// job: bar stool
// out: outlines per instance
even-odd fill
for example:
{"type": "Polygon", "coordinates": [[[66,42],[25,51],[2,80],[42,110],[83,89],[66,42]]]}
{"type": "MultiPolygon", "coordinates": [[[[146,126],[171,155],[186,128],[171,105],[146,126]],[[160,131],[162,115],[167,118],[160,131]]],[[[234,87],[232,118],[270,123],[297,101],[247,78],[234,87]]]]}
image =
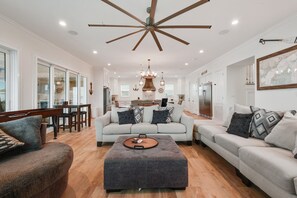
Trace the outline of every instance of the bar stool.
{"type": "MultiPolygon", "coordinates": [[[[87,125],[87,112],[85,111],[80,111],[80,123],[78,124],[81,124],[82,128],[84,123],[86,127],[87,125]]],[[[73,111],[72,114],[76,116],[77,116],[77,111],[73,111]]],[[[77,124],[76,121],[75,124],[77,124]]]]}
{"type": "Polygon", "coordinates": [[[63,127],[63,131],[65,131],[65,128],[68,127],[70,131],[71,132],[72,132],[72,128],[73,126],[76,131],[76,115],[71,112],[69,108],[67,113],[63,113],[63,114],[59,116],[58,121],[58,125],[59,127],[61,126],[63,127]],[[60,118],[64,119],[62,124],[59,123],[60,122],[60,118]],[[66,118],[68,122],[66,126],[66,118]]]}

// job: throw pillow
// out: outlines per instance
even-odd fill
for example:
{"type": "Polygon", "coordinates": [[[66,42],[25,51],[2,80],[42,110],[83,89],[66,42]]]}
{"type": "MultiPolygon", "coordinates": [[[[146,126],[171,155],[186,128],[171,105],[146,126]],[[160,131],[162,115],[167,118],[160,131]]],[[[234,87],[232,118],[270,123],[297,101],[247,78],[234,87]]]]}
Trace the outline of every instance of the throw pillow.
{"type": "Polygon", "coordinates": [[[168,123],[172,122],[172,114],[174,110],[174,107],[160,107],[157,109],[162,110],[168,110],[169,112],[169,114],[166,121],[168,122],[166,123],[168,123]]]}
{"type": "Polygon", "coordinates": [[[167,107],[172,107],[174,108],[172,114],[171,113],[172,122],[180,123],[181,117],[183,113],[184,107],[181,105],[176,104],[176,105],[170,103],[169,102],[167,107]]]}
{"type": "Polygon", "coordinates": [[[120,125],[125,124],[135,124],[135,122],[134,111],[132,110],[127,110],[129,111],[117,112],[119,119],[119,123],[120,125]]]}
{"type": "Polygon", "coordinates": [[[297,115],[294,116],[291,112],[286,112],[283,117],[273,129],[272,129],[270,134],[265,137],[265,142],[272,144],[279,147],[293,151],[295,147],[295,142],[297,130],[297,115]]]}
{"type": "Polygon", "coordinates": [[[135,122],[135,123],[139,123],[143,121],[143,117],[144,109],[143,107],[134,107],[132,108],[134,112],[135,122]]]}
{"type": "Polygon", "coordinates": [[[113,123],[117,123],[119,122],[119,118],[117,112],[121,112],[129,110],[129,108],[118,108],[114,106],[112,106],[111,111],[111,122],[113,123]]]}
{"type": "Polygon", "coordinates": [[[11,136],[10,136],[0,129],[0,156],[1,154],[14,149],[16,148],[24,145],[24,143],[19,141],[13,137],[11,136]]]}
{"type": "Polygon", "coordinates": [[[231,109],[230,110],[226,119],[223,124],[223,126],[228,128],[231,122],[232,117],[234,113],[235,112],[241,114],[248,114],[252,113],[252,112],[249,106],[242,105],[238,104],[234,104],[234,107],[231,109]]]}
{"type": "Polygon", "coordinates": [[[254,114],[239,114],[235,112],[232,117],[231,122],[227,130],[228,133],[240,136],[246,138],[250,137],[249,136],[249,131],[250,125],[253,115],[254,114]]]}
{"type": "Polygon", "coordinates": [[[161,111],[153,110],[153,117],[152,124],[165,123],[167,123],[167,119],[169,114],[169,110],[165,110],[161,111]]]}
{"type": "Polygon", "coordinates": [[[153,110],[157,110],[158,108],[158,106],[154,105],[156,106],[150,106],[144,107],[143,122],[146,123],[150,123],[152,122],[153,114],[153,110]]]}
{"type": "Polygon", "coordinates": [[[42,116],[30,116],[32,117],[27,117],[20,119],[17,120],[0,123],[0,129],[4,131],[8,135],[12,136],[20,141],[25,143],[25,145],[21,149],[25,151],[30,150],[37,150],[42,148],[42,143],[40,133],[40,131],[42,116]]]}
{"type": "Polygon", "coordinates": [[[251,136],[255,138],[264,140],[264,139],[271,131],[274,127],[281,119],[282,118],[280,114],[279,116],[279,113],[273,111],[269,111],[255,107],[251,106],[251,110],[254,114],[251,124],[250,131],[251,136]]]}

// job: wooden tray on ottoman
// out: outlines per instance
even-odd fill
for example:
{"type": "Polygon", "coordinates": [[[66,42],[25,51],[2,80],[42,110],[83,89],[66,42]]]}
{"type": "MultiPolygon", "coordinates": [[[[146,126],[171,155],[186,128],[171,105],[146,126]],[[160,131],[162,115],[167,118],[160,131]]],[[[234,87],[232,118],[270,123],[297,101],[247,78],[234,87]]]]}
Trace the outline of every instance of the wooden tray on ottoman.
{"type": "Polygon", "coordinates": [[[140,134],[136,139],[136,137],[132,137],[127,139],[123,142],[123,145],[128,148],[135,149],[149,149],[157,146],[158,145],[158,141],[154,138],[148,137],[144,134],[140,134]],[[141,143],[138,143],[135,141],[140,140],[141,140],[141,143]]]}

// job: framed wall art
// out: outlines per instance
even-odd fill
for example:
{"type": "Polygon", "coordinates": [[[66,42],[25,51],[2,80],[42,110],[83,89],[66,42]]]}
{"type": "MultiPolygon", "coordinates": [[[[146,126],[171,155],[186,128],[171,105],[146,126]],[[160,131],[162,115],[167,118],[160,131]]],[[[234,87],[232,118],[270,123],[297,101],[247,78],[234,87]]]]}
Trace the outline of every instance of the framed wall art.
{"type": "Polygon", "coordinates": [[[291,47],[257,59],[257,90],[285,89],[290,88],[297,88],[297,45],[292,47],[291,47]]]}

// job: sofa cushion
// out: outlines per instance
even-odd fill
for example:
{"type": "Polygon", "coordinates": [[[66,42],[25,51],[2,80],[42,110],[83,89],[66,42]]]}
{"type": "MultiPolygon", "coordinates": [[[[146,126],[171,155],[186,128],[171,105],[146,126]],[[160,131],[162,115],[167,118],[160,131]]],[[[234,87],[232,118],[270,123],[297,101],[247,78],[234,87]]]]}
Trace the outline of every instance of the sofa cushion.
{"type": "Polygon", "coordinates": [[[172,122],[176,122],[179,123],[181,119],[181,117],[183,113],[184,107],[181,105],[173,105],[175,104],[168,103],[168,107],[174,107],[173,113],[171,114],[172,122]]]}
{"type": "Polygon", "coordinates": [[[103,133],[104,135],[125,134],[129,134],[131,129],[132,124],[129,124],[119,125],[119,123],[110,123],[110,124],[104,127],[103,129],[103,133]]]}
{"type": "Polygon", "coordinates": [[[129,111],[117,112],[119,119],[119,123],[120,125],[125,124],[135,124],[136,122],[135,123],[134,111],[132,110],[127,110],[129,111]]]}
{"type": "Polygon", "coordinates": [[[217,134],[227,134],[226,129],[226,128],[222,126],[210,125],[202,125],[198,127],[198,133],[199,133],[209,140],[213,142],[215,142],[214,136],[217,134]]]}
{"type": "Polygon", "coordinates": [[[119,121],[118,113],[116,112],[121,112],[129,110],[128,108],[118,108],[114,106],[112,106],[111,109],[111,122],[114,123],[118,123],[119,121]]]}
{"type": "Polygon", "coordinates": [[[132,125],[131,129],[131,133],[136,134],[156,134],[157,132],[157,125],[148,123],[140,123],[132,125]]]}
{"type": "Polygon", "coordinates": [[[297,115],[294,116],[291,112],[286,112],[284,116],[280,121],[272,130],[270,134],[265,137],[265,142],[273,144],[279,147],[293,151],[295,147],[295,142],[297,130],[297,115]]]}
{"type": "Polygon", "coordinates": [[[281,120],[282,116],[278,112],[270,111],[251,106],[251,109],[254,114],[251,124],[250,131],[251,136],[256,138],[264,140],[264,139],[271,131],[276,124],[281,120]]]}
{"type": "Polygon", "coordinates": [[[254,138],[243,138],[239,136],[230,134],[218,134],[213,138],[215,138],[215,142],[219,145],[233,154],[237,156],[239,156],[239,150],[241,147],[248,146],[267,147],[271,146],[262,140],[261,140],[254,138]]]}
{"type": "Polygon", "coordinates": [[[232,117],[231,122],[227,130],[228,133],[240,136],[246,138],[250,137],[249,136],[249,129],[250,125],[253,115],[254,114],[241,114],[234,112],[233,116],[232,117]]]}
{"type": "Polygon", "coordinates": [[[258,173],[273,183],[289,193],[296,194],[293,180],[297,175],[297,160],[293,158],[293,153],[287,150],[275,147],[242,147],[239,151],[240,160],[248,166],[253,169],[258,173]]]}
{"type": "Polygon", "coordinates": [[[153,118],[153,110],[157,110],[158,108],[158,106],[156,105],[154,106],[144,107],[143,122],[147,123],[151,123],[153,118]]]}
{"type": "Polygon", "coordinates": [[[161,111],[157,110],[153,110],[153,115],[152,124],[165,123],[167,123],[167,119],[169,115],[169,110],[163,110],[161,111]]]}
{"type": "Polygon", "coordinates": [[[186,128],[185,125],[181,124],[182,123],[178,123],[170,122],[172,123],[162,124],[157,124],[158,128],[158,133],[175,134],[184,133],[186,132],[186,128]]]}
{"type": "Polygon", "coordinates": [[[19,141],[18,140],[11,136],[10,136],[4,132],[0,129],[0,156],[1,154],[14,149],[16,148],[24,145],[24,143],[19,141]]]}
{"type": "Polygon", "coordinates": [[[42,148],[42,143],[41,138],[40,131],[42,116],[30,116],[32,117],[27,117],[16,120],[0,123],[0,129],[4,131],[8,135],[12,136],[20,141],[25,143],[26,144],[20,148],[25,151],[30,150],[37,150],[42,148]]]}

